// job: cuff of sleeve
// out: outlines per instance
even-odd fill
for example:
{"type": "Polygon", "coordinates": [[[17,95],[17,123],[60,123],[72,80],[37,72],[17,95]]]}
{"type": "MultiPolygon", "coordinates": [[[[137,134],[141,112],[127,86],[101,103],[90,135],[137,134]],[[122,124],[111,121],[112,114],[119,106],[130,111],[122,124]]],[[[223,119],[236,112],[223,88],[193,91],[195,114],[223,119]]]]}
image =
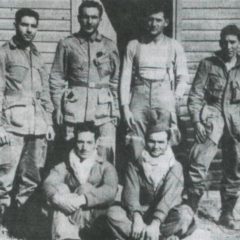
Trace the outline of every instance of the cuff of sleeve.
{"type": "Polygon", "coordinates": [[[158,219],[162,224],[167,216],[167,214],[161,211],[157,210],[156,210],[153,215],[154,220],[155,219],[158,219]]]}

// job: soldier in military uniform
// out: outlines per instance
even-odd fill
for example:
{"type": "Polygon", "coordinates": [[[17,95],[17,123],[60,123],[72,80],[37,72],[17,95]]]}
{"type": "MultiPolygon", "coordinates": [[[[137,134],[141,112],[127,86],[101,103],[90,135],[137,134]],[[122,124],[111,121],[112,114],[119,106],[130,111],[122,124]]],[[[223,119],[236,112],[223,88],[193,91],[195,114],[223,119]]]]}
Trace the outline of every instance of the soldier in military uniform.
{"type": "MultiPolygon", "coordinates": [[[[172,120],[171,129],[177,134],[177,126],[175,101],[182,99],[188,79],[188,74],[185,55],[183,48],[177,41],[166,36],[163,32],[168,25],[169,21],[164,7],[153,4],[153,6],[150,5],[146,15],[146,33],[138,39],[133,40],[129,42],[124,58],[123,69],[121,77],[120,93],[121,103],[123,107],[124,118],[128,128],[134,132],[135,137],[145,138],[146,129],[157,121],[163,112],[170,111],[172,120]]],[[[178,139],[173,142],[177,143],[178,139]]],[[[172,137],[177,136],[173,134],[172,137]]]]}
{"type": "Polygon", "coordinates": [[[114,162],[115,148],[116,121],[119,116],[118,103],[119,64],[119,60],[118,51],[115,44],[109,39],[102,35],[98,31],[98,27],[100,23],[103,10],[102,6],[98,2],[92,1],[84,1],[79,7],[79,11],[78,20],[81,26],[80,31],[62,40],[58,44],[50,78],[50,86],[51,94],[55,109],[56,122],[59,125],[65,124],[67,132],[66,139],[71,139],[73,135],[73,127],[76,123],[80,123],[88,121],[93,121],[97,127],[99,125],[100,135],[99,143],[107,152],[109,161],[114,162]]]}
{"type": "Polygon", "coordinates": [[[37,32],[39,19],[39,14],[31,9],[25,8],[16,11],[15,20],[16,34],[11,40],[6,42],[0,49],[0,198],[1,218],[11,203],[10,193],[13,187],[13,181],[18,167],[18,181],[17,181],[15,201],[17,207],[23,206],[32,194],[41,181],[41,177],[40,170],[44,167],[47,147],[46,140],[52,140],[54,137],[54,132],[52,126],[52,115],[53,107],[50,98],[48,79],[48,75],[46,71],[45,66],[39,53],[32,42],[37,32]]]}
{"type": "Polygon", "coordinates": [[[188,106],[195,130],[196,141],[191,151],[190,157],[188,199],[188,203],[196,212],[199,201],[205,189],[207,173],[209,166],[217,152],[220,139],[222,143],[223,168],[223,175],[221,191],[222,209],[221,216],[219,220],[222,224],[231,228],[239,228],[234,218],[233,211],[239,195],[240,189],[240,100],[240,58],[237,53],[240,42],[240,30],[234,25],[229,25],[222,29],[220,37],[220,44],[221,50],[216,52],[214,55],[205,59],[200,62],[190,93],[188,106]]]}

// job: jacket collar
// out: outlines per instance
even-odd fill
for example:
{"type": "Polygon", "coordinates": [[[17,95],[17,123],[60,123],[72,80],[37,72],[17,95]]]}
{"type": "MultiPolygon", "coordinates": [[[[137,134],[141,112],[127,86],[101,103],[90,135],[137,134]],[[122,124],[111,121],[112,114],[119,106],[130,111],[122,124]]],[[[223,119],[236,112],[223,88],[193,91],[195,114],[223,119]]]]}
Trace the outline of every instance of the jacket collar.
{"type": "Polygon", "coordinates": [[[74,34],[75,37],[79,39],[80,43],[83,44],[83,43],[88,41],[92,42],[96,41],[97,42],[101,42],[103,37],[98,31],[92,35],[90,37],[83,32],[82,31],[78,31],[80,32],[74,34]]]}
{"type": "MultiPolygon", "coordinates": [[[[17,35],[13,36],[11,40],[10,39],[9,44],[11,49],[17,49],[15,48],[21,49],[25,50],[24,49],[23,47],[17,38],[16,36],[17,35]]],[[[31,52],[32,52],[36,55],[38,55],[39,54],[37,49],[35,45],[32,43],[30,43],[30,48],[31,52]]]]}
{"type": "MultiPolygon", "coordinates": [[[[223,55],[221,50],[218,51],[214,52],[214,55],[217,59],[219,61],[223,64],[224,64],[225,67],[225,63],[223,59],[223,55]]],[[[239,55],[235,56],[237,57],[237,63],[236,61],[235,67],[236,67],[240,66],[240,56],[239,55]]]]}

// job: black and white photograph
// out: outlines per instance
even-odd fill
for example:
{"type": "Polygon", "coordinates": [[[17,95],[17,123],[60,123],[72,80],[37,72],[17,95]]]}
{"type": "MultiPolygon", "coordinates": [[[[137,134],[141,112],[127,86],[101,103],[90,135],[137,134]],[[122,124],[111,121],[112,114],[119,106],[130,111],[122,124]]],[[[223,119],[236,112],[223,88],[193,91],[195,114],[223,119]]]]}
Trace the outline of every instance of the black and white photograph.
{"type": "Polygon", "coordinates": [[[240,240],[240,0],[0,0],[0,240],[240,240]]]}

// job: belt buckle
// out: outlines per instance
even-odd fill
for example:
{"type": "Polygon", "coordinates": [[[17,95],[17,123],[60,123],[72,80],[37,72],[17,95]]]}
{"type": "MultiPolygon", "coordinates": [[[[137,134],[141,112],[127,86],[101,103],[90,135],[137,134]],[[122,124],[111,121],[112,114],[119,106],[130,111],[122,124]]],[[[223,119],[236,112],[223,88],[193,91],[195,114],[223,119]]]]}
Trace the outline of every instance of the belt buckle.
{"type": "Polygon", "coordinates": [[[90,88],[93,88],[97,85],[93,82],[89,82],[89,84],[88,84],[90,88]]]}
{"type": "Polygon", "coordinates": [[[38,90],[35,94],[36,99],[40,99],[40,92],[38,90]]]}

